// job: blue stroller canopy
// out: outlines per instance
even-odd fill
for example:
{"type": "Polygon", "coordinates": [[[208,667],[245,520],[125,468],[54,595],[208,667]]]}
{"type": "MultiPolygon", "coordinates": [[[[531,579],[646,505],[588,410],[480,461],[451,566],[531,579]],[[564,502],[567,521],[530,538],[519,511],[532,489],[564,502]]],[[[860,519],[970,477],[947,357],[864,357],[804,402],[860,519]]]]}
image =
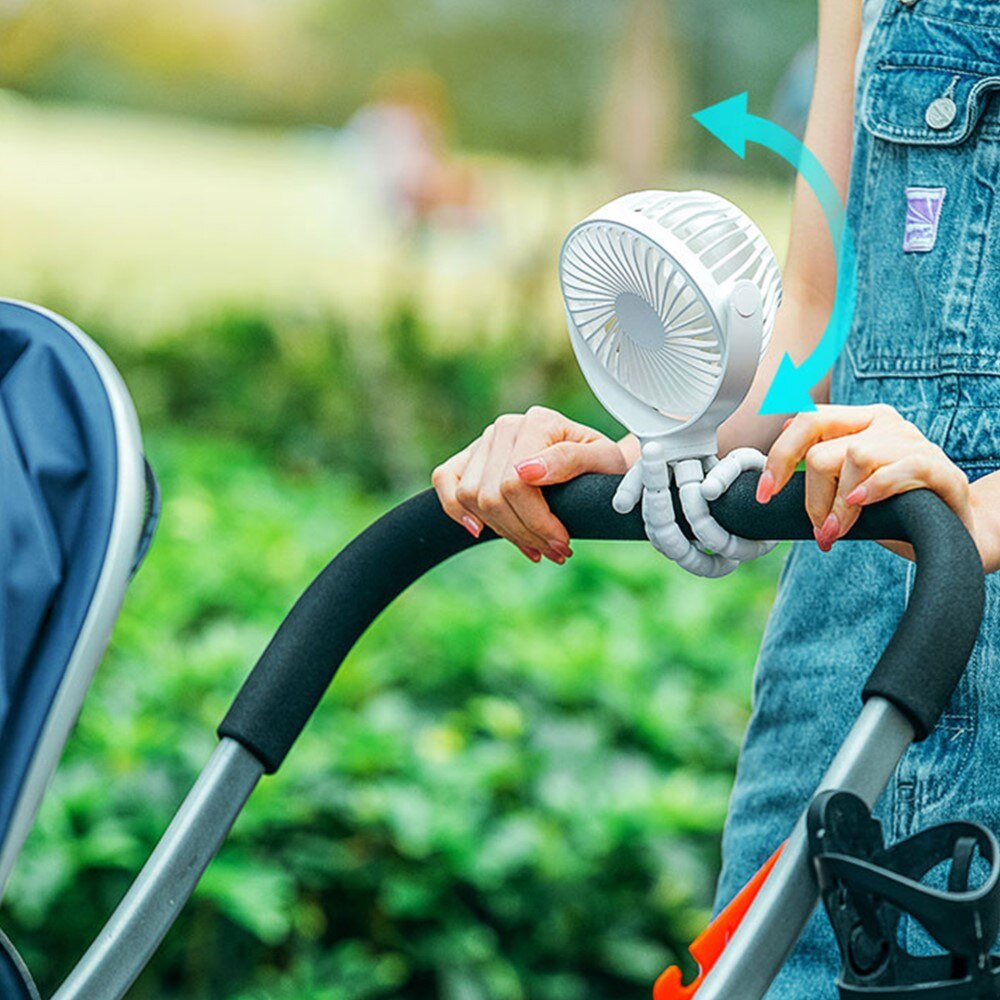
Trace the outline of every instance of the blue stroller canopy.
{"type": "Polygon", "coordinates": [[[0,299],[0,565],[4,566],[0,595],[0,894],[4,887],[106,643],[137,556],[148,542],[156,502],[144,504],[146,481],[137,421],[125,387],[104,354],[74,326],[56,315],[25,304],[0,299]]]}

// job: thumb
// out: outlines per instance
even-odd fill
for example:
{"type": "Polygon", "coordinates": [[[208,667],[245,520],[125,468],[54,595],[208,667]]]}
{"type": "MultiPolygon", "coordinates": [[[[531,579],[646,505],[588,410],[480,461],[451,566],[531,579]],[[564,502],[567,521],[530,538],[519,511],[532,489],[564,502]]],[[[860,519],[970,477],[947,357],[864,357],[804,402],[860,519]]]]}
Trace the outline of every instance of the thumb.
{"type": "Polygon", "coordinates": [[[588,472],[619,474],[626,472],[627,463],[618,445],[607,437],[586,442],[561,441],[543,450],[535,456],[517,463],[515,467],[521,480],[535,487],[564,482],[588,472]]]}

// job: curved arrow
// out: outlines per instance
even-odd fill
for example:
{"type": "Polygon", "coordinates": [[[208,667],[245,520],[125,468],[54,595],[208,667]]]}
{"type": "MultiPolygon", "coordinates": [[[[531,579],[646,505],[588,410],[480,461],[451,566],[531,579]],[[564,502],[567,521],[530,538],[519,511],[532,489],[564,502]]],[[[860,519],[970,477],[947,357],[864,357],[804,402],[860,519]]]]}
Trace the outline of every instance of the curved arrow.
{"type": "Polygon", "coordinates": [[[797,367],[787,353],[783,356],[760,409],[761,414],[798,412],[817,408],[808,391],[832,368],[846,341],[855,307],[857,287],[854,244],[840,197],[835,185],[818,159],[799,139],[777,124],[748,112],[748,94],[744,92],[693,114],[694,119],[740,157],[745,158],[747,141],[755,142],[775,152],[800,172],[817,197],[828,222],[838,263],[835,301],[829,320],[820,341],[808,357],[797,367]]]}

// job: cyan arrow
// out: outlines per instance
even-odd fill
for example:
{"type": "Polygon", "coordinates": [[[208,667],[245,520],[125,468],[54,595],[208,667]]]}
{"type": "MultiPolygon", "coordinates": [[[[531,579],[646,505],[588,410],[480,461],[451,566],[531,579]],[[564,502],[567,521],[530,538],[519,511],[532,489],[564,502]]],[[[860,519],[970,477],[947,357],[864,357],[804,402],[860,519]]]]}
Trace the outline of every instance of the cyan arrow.
{"type": "Polygon", "coordinates": [[[820,342],[806,360],[797,367],[787,353],[783,356],[760,410],[761,414],[794,412],[816,409],[808,392],[833,365],[846,342],[854,310],[856,297],[856,275],[854,245],[838,190],[820,162],[801,141],[779,125],[748,112],[748,94],[745,92],[694,113],[693,118],[740,157],[745,159],[746,141],[755,142],[772,150],[798,170],[817,196],[828,222],[838,263],[836,296],[832,312],[820,342]]]}

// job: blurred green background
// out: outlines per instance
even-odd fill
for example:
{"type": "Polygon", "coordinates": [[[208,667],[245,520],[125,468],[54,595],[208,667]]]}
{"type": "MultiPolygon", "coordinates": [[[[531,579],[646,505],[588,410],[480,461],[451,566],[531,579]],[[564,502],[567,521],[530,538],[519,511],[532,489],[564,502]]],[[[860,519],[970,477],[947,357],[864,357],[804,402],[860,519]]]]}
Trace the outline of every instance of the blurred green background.
{"type": "MultiPolygon", "coordinates": [[[[0,920],[30,961],[44,990],[52,990],[101,926],[214,746],[214,726],[291,601],[338,547],[394,502],[427,485],[430,468],[502,412],[544,402],[616,434],[579,377],[564,338],[555,264],[563,233],[590,210],[631,187],[710,187],[749,210],[783,256],[792,178],[759,150],[742,163],[698,133],[689,113],[746,88],[754,110],[794,121],[801,88],[787,71],[815,34],[815,5],[797,0],[550,0],[435,0],[172,0],[5,0],[0,6],[0,294],[38,301],[75,319],[110,352],[132,388],[166,499],[160,534],[130,593],[113,642],[7,895],[0,920]]],[[[232,1000],[576,1000],[646,995],[659,970],[679,958],[708,916],[729,787],[748,710],[752,667],[781,559],[775,555],[719,583],[689,578],[640,545],[581,545],[567,567],[535,566],[500,545],[456,560],[404,595],[363,640],[280,776],[265,781],[133,996],[232,1000]]]]}

